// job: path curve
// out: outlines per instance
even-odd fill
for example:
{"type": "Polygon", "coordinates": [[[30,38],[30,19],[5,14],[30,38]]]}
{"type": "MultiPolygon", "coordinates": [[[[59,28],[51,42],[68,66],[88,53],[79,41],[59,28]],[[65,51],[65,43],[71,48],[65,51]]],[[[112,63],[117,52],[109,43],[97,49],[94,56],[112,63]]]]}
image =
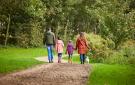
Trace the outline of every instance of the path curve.
{"type": "MultiPolygon", "coordinates": [[[[43,57],[40,57],[34,58],[39,61],[48,62],[48,57],[46,56],[41,56],[43,57]]],[[[54,56],[53,62],[56,63],[58,62],[58,59],[55,57],[54,56]]],[[[67,63],[67,61],[63,59],[60,61],[63,63],[67,63]]]]}
{"type": "MultiPolygon", "coordinates": [[[[48,57],[46,56],[41,56],[43,57],[40,57],[34,58],[39,61],[48,62],[48,57]]],[[[55,55],[53,60],[55,64],[56,63],[58,62],[58,57],[56,56],[55,55]]],[[[67,63],[68,61],[63,59],[62,57],[62,61],[61,59],[62,63],[67,63]]],[[[79,54],[75,54],[72,56],[77,56],[78,55],[79,57],[79,54]]],[[[67,57],[67,55],[63,55],[63,57],[67,57]]]]}
{"type": "Polygon", "coordinates": [[[33,68],[32,68],[22,71],[10,74],[7,75],[3,77],[0,77],[0,85],[86,85],[88,78],[89,75],[91,70],[91,66],[88,64],[82,64],[84,65],[79,64],[75,64],[61,63],[49,63],[47,64],[39,65],[33,68]]]}

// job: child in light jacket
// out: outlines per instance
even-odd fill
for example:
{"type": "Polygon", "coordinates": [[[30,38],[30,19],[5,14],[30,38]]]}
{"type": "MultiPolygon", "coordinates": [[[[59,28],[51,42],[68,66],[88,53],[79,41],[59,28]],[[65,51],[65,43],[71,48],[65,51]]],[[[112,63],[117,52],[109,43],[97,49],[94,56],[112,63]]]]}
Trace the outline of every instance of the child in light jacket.
{"type": "Polygon", "coordinates": [[[61,60],[64,47],[64,43],[63,42],[60,38],[59,36],[58,39],[56,42],[56,50],[58,54],[58,63],[61,63],[61,60]]]}

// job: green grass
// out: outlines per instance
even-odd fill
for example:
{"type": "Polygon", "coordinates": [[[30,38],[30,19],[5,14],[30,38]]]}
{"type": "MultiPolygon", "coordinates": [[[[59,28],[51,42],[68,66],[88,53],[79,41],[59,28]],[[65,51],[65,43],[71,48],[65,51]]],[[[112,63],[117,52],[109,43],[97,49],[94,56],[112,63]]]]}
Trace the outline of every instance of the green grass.
{"type": "Polygon", "coordinates": [[[92,64],[93,68],[93,70],[89,78],[88,85],[135,85],[135,68],[127,65],[115,65],[99,64],[92,64]]]}
{"type": "Polygon", "coordinates": [[[7,48],[0,48],[0,73],[6,73],[20,70],[28,68],[38,64],[42,64],[44,62],[40,62],[34,59],[36,57],[45,55],[44,56],[47,54],[45,49],[43,48],[31,48],[27,49],[21,48],[12,48],[8,47],[10,48],[5,49],[7,48]]]}
{"type": "MultiPolygon", "coordinates": [[[[72,59],[72,61],[76,63],[80,63],[79,60],[80,62],[80,57],[75,55],[75,57],[73,54],[72,59]]],[[[63,59],[68,60],[68,56],[64,57],[63,58],[63,59]]]]}
{"type": "MultiPolygon", "coordinates": [[[[89,77],[88,84],[89,85],[135,85],[135,67],[133,67],[129,65],[115,65],[117,64],[111,65],[107,64],[95,63],[91,63],[92,67],[92,72],[89,77]]],[[[79,56],[73,56],[73,61],[75,62],[79,62],[79,56]]],[[[63,59],[67,59],[67,57],[66,57],[63,59]]]]}

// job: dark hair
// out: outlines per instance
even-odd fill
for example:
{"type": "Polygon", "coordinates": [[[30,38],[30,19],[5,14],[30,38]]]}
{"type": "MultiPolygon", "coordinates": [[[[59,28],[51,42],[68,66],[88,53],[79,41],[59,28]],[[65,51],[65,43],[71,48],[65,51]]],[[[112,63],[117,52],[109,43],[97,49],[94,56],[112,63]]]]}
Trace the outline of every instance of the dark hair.
{"type": "Polygon", "coordinates": [[[52,30],[50,26],[48,29],[48,31],[52,30]]]}
{"type": "Polygon", "coordinates": [[[58,36],[57,39],[60,40],[62,39],[58,36]]]}
{"type": "Polygon", "coordinates": [[[72,42],[72,40],[69,40],[69,42],[72,42]]]}

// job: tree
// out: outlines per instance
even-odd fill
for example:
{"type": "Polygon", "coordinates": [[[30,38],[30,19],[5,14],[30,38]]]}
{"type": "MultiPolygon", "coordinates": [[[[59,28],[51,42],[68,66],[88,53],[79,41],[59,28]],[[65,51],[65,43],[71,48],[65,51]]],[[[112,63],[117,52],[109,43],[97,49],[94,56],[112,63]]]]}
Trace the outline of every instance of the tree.
{"type": "Polygon", "coordinates": [[[130,2],[121,0],[117,1],[118,0],[105,2],[102,0],[97,0],[97,1],[94,5],[95,8],[89,11],[92,11],[95,16],[96,17],[97,17],[99,22],[98,25],[99,23],[98,29],[99,27],[99,33],[102,37],[106,38],[110,38],[111,39],[115,42],[115,46],[117,46],[114,48],[118,48],[118,47],[121,43],[127,39],[128,39],[132,36],[130,34],[133,29],[131,29],[130,24],[131,26],[134,22],[134,18],[133,14],[135,13],[132,12],[128,14],[124,14],[125,9],[127,9],[129,5],[129,3],[130,2]]]}
{"type": "MultiPolygon", "coordinates": [[[[29,24],[29,26],[27,25],[29,27],[32,22],[31,22],[32,20],[35,24],[35,21],[39,22],[39,20],[42,25],[43,18],[45,11],[45,7],[43,7],[43,5],[41,1],[42,0],[22,0],[24,1],[20,0],[1,0],[0,3],[0,15],[7,17],[5,18],[4,18],[3,22],[6,22],[7,27],[5,41],[5,47],[7,44],[8,39],[10,34],[12,36],[16,39],[17,42],[19,40],[21,36],[23,36],[22,33],[24,33],[24,29],[19,27],[22,27],[20,26],[26,23],[29,24]]],[[[25,31],[25,33],[30,35],[31,36],[35,33],[31,32],[30,33],[25,31]]],[[[32,27],[34,28],[30,28],[27,29],[31,29],[35,28],[36,30],[36,27],[32,27]]],[[[32,31],[34,30],[30,30],[28,31],[32,31]]],[[[36,24],[35,26],[37,26],[36,24]]],[[[21,37],[23,38],[25,37],[21,37]]],[[[33,39],[32,37],[31,39],[33,39]]],[[[18,44],[20,44],[19,42],[18,44]]]]}

